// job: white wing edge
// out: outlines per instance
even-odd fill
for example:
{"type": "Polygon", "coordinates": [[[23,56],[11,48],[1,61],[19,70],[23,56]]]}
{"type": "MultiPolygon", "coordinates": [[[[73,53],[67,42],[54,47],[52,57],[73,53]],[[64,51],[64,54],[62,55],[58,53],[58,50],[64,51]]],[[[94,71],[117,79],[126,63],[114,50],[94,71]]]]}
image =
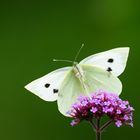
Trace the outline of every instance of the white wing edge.
{"type": "Polygon", "coordinates": [[[93,57],[95,57],[101,54],[102,53],[104,53],[112,51],[115,52],[113,51],[118,52],[121,50],[122,50],[122,54],[125,54],[126,56],[126,60],[128,58],[130,47],[118,47],[120,48],[116,48],[109,50],[105,51],[91,55],[80,61],[79,65],[80,63],[83,64],[88,60],[93,57]]]}

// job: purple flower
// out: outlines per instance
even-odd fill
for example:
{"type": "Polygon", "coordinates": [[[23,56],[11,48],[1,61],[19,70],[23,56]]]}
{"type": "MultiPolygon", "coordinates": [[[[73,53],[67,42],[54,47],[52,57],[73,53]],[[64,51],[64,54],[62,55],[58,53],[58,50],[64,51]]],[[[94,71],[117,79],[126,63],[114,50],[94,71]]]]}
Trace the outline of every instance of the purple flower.
{"type": "Polygon", "coordinates": [[[103,107],[102,111],[105,113],[109,112],[108,111],[108,108],[107,107],[103,107]]]}
{"type": "Polygon", "coordinates": [[[94,99],[96,100],[93,100],[96,105],[100,104],[100,100],[98,99],[94,99]]]}
{"type": "Polygon", "coordinates": [[[115,124],[118,128],[119,127],[122,125],[122,122],[118,120],[118,121],[115,122],[115,124]]]}
{"type": "Polygon", "coordinates": [[[123,119],[124,117],[124,120],[128,121],[126,120],[130,120],[129,119],[128,115],[124,115],[123,119]]]}
{"type": "Polygon", "coordinates": [[[90,111],[93,113],[96,113],[97,112],[97,108],[96,107],[92,107],[90,111]]]}
{"type": "Polygon", "coordinates": [[[76,125],[80,123],[80,119],[74,119],[76,120],[72,120],[71,124],[70,122],[71,126],[72,126],[76,125]]]}
{"type": "Polygon", "coordinates": [[[88,103],[88,101],[83,101],[82,100],[81,105],[86,106],[88,103]]]}
{"type": "Polygon", "coordinates": [[[105,106],[109,106],[111,103],[109,101],[105,101],[104,104],[105,106]]]}
{"type": "Polygon", "coordinates": [[[119,106],[123,109],[127,108],[126,107],[126,105],[122,102],[119,106]]]}
{"type": "Polygon", "coordinates": [[[121,114],[122,113],[120,109],[117,109],[116,114],[121,114]]]}
{"type": "Polygon", "coordinates": [[[113,107],[109,107],[111,108],[108,108],[108,112],[113,112],[114,108],[113,107]]]}
{"type": "Polygon", "coordinates": [[[124,101],[122,100],[116,95],[115,94],[102,91],[100,91],[93,94],[91,94],[91,97],[81,96],[79,97],[77,102],[73,104],[71,110],[66,113],[75,119],[71,122],[72,127],[73,126],[78,124],[83,120],[90,121],[94,119],[98,119],[104,116],[105,115],[107,115],[112,122],[114,122],[117,127],[119,127],[124,124],[124,125],[128,125],[133,126],[132,118],[133,116],[133,111],[134,111],[133,107],[130,106],[128,101],[124,101]]]}
{"type": "Polygon", "coordinates": [[[133,122],[130,122],[129,124],[132,128],[133,126],[133,122]]]}

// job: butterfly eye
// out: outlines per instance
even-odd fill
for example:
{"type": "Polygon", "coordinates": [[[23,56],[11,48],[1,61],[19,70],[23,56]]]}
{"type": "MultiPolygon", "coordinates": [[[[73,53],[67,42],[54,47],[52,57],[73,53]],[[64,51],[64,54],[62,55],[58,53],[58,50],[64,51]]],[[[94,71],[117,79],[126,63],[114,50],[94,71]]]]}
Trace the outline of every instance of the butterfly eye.
{"type": "Polygon", "coordinates": [[[53,89],[53,93],[58,93],[58,89],[53,89]]]}
{"type": "Polygon", "coordinates": [[[51,85],[48,83],[46,83],[45,86],[47,88],[51,85]]]}
{"type": "Polygon", "coordinates": [[[115,59],[112,58],[108,59],[109,64],[110,63],[113,63],[115,61],[113,60],[115,59]]]}

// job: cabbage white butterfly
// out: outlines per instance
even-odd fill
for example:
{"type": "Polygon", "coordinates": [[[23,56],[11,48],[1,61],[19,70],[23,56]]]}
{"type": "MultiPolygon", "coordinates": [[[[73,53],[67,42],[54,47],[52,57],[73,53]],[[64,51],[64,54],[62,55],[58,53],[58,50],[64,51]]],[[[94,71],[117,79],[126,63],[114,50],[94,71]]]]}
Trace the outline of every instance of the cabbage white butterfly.
{"type": "MultiPolygon", "coordinates": [[[[42,99],[46,101],[53,101],[57,100],[58,106],[59,111],[64,115],[67,116],[66,112],[70,109],[71,105],[76,101],[78,96],[82,94],[84,95],[88,95],[92,92],[94,92],[98,90],[105,90],[111,92],[112,92],[118,95],[120,94],[122,90],[122,86],[121,81],[117,78],[124,70],[126,66],[127,61],[129,52],[129,48],[128,47],[124,47],[122,48],[117,48],[107,51],[92,55],[84,59],[79,63],[78,63],[74,61],[72,67],[66,67],[58,69],[32,82],[25,86],[25,88],[41,98],[42,99]]],[[[75,61],[77,57],[80,51],[79,51],[75,59],[75,61]]]]}

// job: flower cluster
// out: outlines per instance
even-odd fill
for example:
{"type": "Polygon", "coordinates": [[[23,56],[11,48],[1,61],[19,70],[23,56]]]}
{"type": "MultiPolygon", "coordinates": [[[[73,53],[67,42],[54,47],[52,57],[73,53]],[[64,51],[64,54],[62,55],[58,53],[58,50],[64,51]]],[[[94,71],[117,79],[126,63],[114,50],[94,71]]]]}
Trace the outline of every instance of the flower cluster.
{"type": "Polygon", "coordinates": [[[82,120],[86,120],[88,121],[93,119],[94,118],[100,118],[105,115],[106,115],[114,122],[117,127],[119,127],[123,124],[133,126],[132,118],[133,114],[133,107],[130,106],[128,101],[124,101],[122,100],[116,95],[115,94],[102,91],[99,91],[91,95],[91,97],[83,96],[81,96],[79,97],[77,102],[73,104],[71,110],[67,112],[68,114],[69,115],[75,119],[71,122],[72,127],[73,126],[80,123],[82,120]]]}

